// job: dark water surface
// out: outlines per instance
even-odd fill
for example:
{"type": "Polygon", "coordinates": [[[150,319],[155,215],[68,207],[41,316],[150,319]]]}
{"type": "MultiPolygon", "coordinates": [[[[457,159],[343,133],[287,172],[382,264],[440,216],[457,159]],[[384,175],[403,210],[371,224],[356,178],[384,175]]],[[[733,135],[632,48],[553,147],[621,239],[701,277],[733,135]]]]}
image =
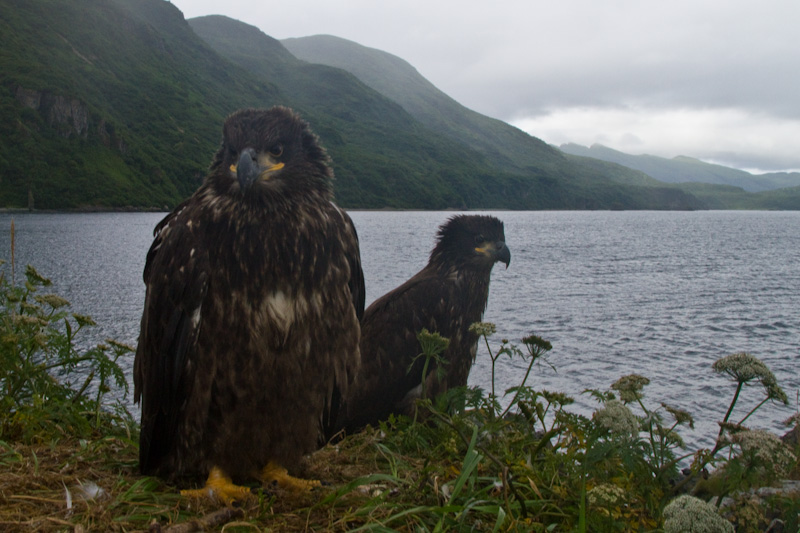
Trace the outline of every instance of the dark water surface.
{"type": "MultiPolygon", "coordinates": [[[[571,394],[579,401],[572,409],[588,415],[597,405],[581,391],[587,388],[607,389],[620,376],[636,372],[652,379],[645,396],[654,408],[662,401],[690,411],[698,422],[695,431],[681,433],[693,444],[709,445],[733,394],[734,386],[710,369],[714,360],[738,351],[748,351],[768,364],[792,402],[789,407],[768,404],[747,423],[781,432],[781,422],[795,410],[800,381],[800,213],[796,212],[493,212],[505,222],[507,242],[512,252],[511,266],[494,269],[485,321],[497,323],[496,342],[505,337],[516,342],[532,332],[553,342],[550,358],[558,373],[545,366],[534,372],[530,385],[571,394]]],[[[85,341],[90,345],[109,337],[135,345],[144,296],[141,274],[154,227],[164,214],[142,213],[54,214],[0,214],[0,258],[10,258],[9,231],[11,218],[15,220],[17,277],[20,281],[27,263],[54,281],[54,291],[71,301],[73,311],[91,315],[99,325],[85,341]]],[[[407,279],[426,264],[437,226],[453,214],[444,212],[351,212],[360,235],[368,303],[407,279]]],[[[498,370],[499,390],[517,384],[525,367],[503,361],[498,370]]],[[[470,382],[488,388],[490,384],[488,355],[481,349],[470,382]]],[[[761,399],[761,391],[755,387],[744,390],[740,414],[761,399]]]]}

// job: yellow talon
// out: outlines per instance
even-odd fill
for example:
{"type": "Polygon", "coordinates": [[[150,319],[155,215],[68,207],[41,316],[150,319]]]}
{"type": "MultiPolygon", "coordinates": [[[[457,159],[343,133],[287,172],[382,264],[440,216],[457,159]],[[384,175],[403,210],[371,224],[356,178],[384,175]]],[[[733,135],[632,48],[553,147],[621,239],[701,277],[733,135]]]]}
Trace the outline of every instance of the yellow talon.
{"type": "Polygon", "coordinates": [[[294,477],[288,474],[287,470],[273,462],[269,462],[262,471],[260,477],[263,483],[275,483],[281,489],[294,492],[308,492],[317,487],[321,486],[320,480],[307,480],[294,477]]]}
{"type": "Polygon", "coordinates": [[[215,502],[221,502],[226,505],[230,505],[235,501],[240,501],[248,498],[252,496],[249,488],[233,484],[232,480],[218,467],[213,467],[210,472],[208,478],[204,487],[200,489],[182,490],[181,496],[191,498],[205,498],[215,502]]]}

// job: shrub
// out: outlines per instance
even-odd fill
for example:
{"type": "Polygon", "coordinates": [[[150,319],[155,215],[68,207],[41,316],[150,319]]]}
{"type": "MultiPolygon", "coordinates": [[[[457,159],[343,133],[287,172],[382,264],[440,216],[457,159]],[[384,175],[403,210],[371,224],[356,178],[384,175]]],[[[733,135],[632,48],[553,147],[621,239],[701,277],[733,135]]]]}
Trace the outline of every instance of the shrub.
{"type": "Polygon", "coordinates": [[[76,337],[95,324],[89,316],[69,312],[69,302],[56,294],[40,294],[41,289],[51,286],[51,281],[29,266],[25,270],[25,282],[20,287],[9,280],[5,268],[0,274],[0,439],[30,441],[34,439],[47,439],[60,435],[86,437],[103,424],[121,425],[130,428],[132,419],[120,399],[109,403],[104,402],[113,387],[127,395],[127,382],[117,360],[134,348],[110,339],[81,353],[76,346],[76,337]]]}

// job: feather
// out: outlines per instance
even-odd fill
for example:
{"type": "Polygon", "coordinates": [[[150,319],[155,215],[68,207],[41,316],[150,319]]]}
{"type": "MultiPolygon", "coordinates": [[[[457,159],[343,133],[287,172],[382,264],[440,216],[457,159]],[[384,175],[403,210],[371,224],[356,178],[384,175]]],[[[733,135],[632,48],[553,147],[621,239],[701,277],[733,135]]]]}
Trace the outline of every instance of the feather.
{"type": "Polygon", "coordinates": [[[357,235],[351,218],[331,201],[333,176],[328,157],[308,125],[292,111],[281,107],[265,110],[247,109],[236,112],[224,122],[222,143],[200,188],[157,225],[144,270],[146,296],[134,368],[135,400],[141,404],[140,471],[172,479],[206,475],[213,464],[233,478],[245,478],[272,461],[291,467],[305,453],[314,450],[337,415],[341,400],[360,363],[358,320],[364,309],[364,283],[357,235]]]}
{"type": "Polygon", "coordinates": [[[506,245],[502,221],[490,216],[459,215],[451,218],[439,228],[437,242],[425,267],[405,283],[379,298],[368,307],[361,323],[361,348],[362,365],[345,400],[342,415],[334,425],[329,437],[344,431],[354,432],[369,424],[374,425],[394,414],[413,415],[416,401],[424,390],[430,399],[454,387],[465,386],[476,353],[478,336],[467,329],[472,323],[481,321],[488,300],[491,269],[496,262],[510,263],[510,252],[506,245]],[[422,386],[424,359],[416,357],[422,352],[416,335],[423,329],[450,339],[449,345],[442,355],[447,364],[441,370],[432,362],[422,386]]]}

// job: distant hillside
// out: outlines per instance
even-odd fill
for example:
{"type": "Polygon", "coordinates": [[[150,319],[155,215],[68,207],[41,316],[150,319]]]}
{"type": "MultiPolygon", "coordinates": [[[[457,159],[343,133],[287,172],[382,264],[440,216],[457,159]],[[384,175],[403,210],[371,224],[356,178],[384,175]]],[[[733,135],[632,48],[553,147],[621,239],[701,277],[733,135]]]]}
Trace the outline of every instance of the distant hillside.
{"type": "Polygon", "coordinates": [[[298,60],[277,41],[254,27],[223,16],[206,16],[188,20],[193,30],[223,57],[245,68],[255,77],[275,83],[284,94],[291,95],[294,107],[314,118],[312,125],[333,157],[337,180],[337,198],[350,207],[456,208],[498,206],[534,207],[551,194],[547,186],[539,187],[532,181],[526,183],[485,166],[480,155],[464,146],[457,146],[422,125],[398,105],[362,83],[354,76],[343,70],[298,60]],[[508,194],[516,194],[517,200],[511,200],[508,194]]]}
{"type": "MultiPolygon", "coordinates": [[[[603,205],[609,208],[645,204],[664,209],[699,208],[788,208],[800,208],[800,199],[792,191],[764,197],[749,196],[742,188],[734,192],[722,186],[694,187],[668,184],[680,181],[666,179],[652,167],[645,168],[626,164],[624,160],[609,159],[582,152],[559,151],[536,138],[501,121],[481,115],[461,105],[435,87],[412,66],[396,56],[330,35],[317,35],[308,37],[285,39],[280,41],[298,58],[347,70],[374,89],[395,101],[421,122],[434,130],[477,150],[495,165],[513,172],[541,174],[567,184],[571,191],[577,191],[594,198],[593,205],[603,205]],[[687,196],[676,193],[676,189],[695,198],[688,200],[687,196]],[[617,203],[608,197],[618,193],[617,203]],[[619,192],[620,185],[624,187],[628,193],[619,192]]],[[[768,177],[774,187],[795,185],[794,175],[768,177]]],[[[762,187],[767,181],[758,179],[762,187]]]]}
{"type": "MultiPolygon", "coordinates": [[[[358,95],[349,90],[347,94],[336,94],[330,104],[357,103],[359,108],[373,109],[378,95],[398,108],[388,113],[374,108],[375,129],[396,129],[392,122],[397,110],[409,113],[417,125],[412,136],[436,134],[437,138],[447,138],[448,160],[457,163],[465,161],[482,166],[482,176],[478,183],[467,184],[474,190],[477,186],[503,196],[503,207],[511,208],[598,209],[608,208],[695,209],[705,205],[678,188],[671,188],[642,174],[620,166],[611,167],[597,160],[595,165],[575,164],[574,158],[563,154],[539,140],[509,125],[468,110],[439,91],[405,62],[391,55],[338,38],[323,38],[325,45],[337,45],[340,51],[353,50],[367,53],[350,64],[369,65],[374,74],[371,78],[340,69],[338,64],[299,61],[287,71],[284,57],[274,63],[268,59],[274,55],[275,41],[251,26],[222,16],[193,18],[188,22],[206,42],[225,57],[270,79],[310,107],[329,101],[330,79],[313,78],[317,74],[334,72],[353,74],[365,88],[369,86],[370,94],[358,95]],[[404,84],[411,87],[413,105],[398,97],[398,93],[385,94],[386,89],[404,84]],[[375,78],[389,79],[384,84],[372,84],[375,78]],[[371,63],[366,57],[376,58],[371,63]],[[301,79],[297,73],[305,73],[301,79]]],[[[419,152],[407,152],[415,159],[419,159],[419,152]]],[[[421,154],[426,155],[431,150],[423,149],[421,154]]]]}
{"type": "MultiPolygon", "coordinates": [[[[171,208],[198,186],[218,142],[224,116],[240,107],[282,104],[297,108],[317,132],[334,159],[337,201],[346,207],[443,208],[640,208],[674,204],[600,178],[576,186],[555,171],[511,173],[470,147],[435,132],[398,105],[343,70],[299,61],[275,40],[255,28],[220,16],[194,21],[194,31],[171,3],[160,0],[0,0],[0,207],[69,208],[171,208]],[[195,30],[214,43],[214,48],[198,37],[195,30]]],[[[692,196],[676,189],[662,193],[686,209],[700,204],[692,196]]]]}
{"type": "Polygon", "coordinates": [[[402,59],[383,51],[366,47],[351,41],[328,35],[317,35],[308,37],[285,39],[281,41],[292,54],[306,61],[337,67],[352,73],[367,85],[396,102],[418,120],[435,131],[455,138],[486,156],[504,168],[518,171],[525,169],[550,169],[564,164],[564,155],[542,141],[504,122],[482,115],[463,106],[434,86],[412,66],[402,59]]]}
{"type": "Polygon", "coordinates": [[[162,207],[172,205],[196,188],[219,137],[219,125],[224,115],[237,107],[275,98],[275,89],[264,84],[257,87],[242,82],[241,69],[232,65],[221,68],[216,54],[194,35],[175,6],[161,0],[141,1],[86,0],[66,2],[55,0],[2,0],[0,23],[0,205],[45,208],[104,206],[162,207]]]}
{"type": "Polygon", "coordinates": [[[400,107],[342,70],[299,62],[277,42],[254,28],[236,22],[236,40],[257,39],[259,58],[277,69],[270,74],[229,61],[201,40],[171,3],[160,0],[82,0],[66,3],[55,0],[0,0],[0,175],[0,206],[47,209],[108,207],[161,208],[174,206],[197,187],[218,144],[223,118],[238,107],[283,104],[298,109],[318,133],[335,160],[337,201],[348,207],[446,208],[490,207],[539,208],[568,195],[557,182],[537,186],[536,179],[520,180],[481,164],[481,156],[427,130],[400,107]]]}
{"type": "MultiPolygon", "coordinates": [[[[0,0],[0,207],[65,208],[171,208],[196,189],[219,142],[223,118],[239,107],[283,104],[297,109],[311,124],[334,160],[336,201],[345,207],[372,208],[476,209],[481,208],[534,209],[694,209],[717,207],[797,208],[800,200],[789,194],[756,197],[739,190],[719,196],[714,185],[697,191],[665,183],[617,164],[562,153],[515,128],[473,112],[447,98],[415,74],[417,108],[398,96],[389,96],[345,69],[299,60],[278,41],[251,26],[218,15],[186,21],[181,12],[165,0],[0,0]]],[[[416,71],[399,69],[390,61],[386,77],[416,71]]]]}
{"type": "Polygon", "coordinates": [[[632,155],[617,151],[599,144],[588,147],[570,143],[561,145],[561,150],[570,154],[594,158],[612,162],[641,171],[662,182],[675,183],[694,182],[736,186],[750,192],[757,192],[790,187],[800,186],[800,173],[776,173],[756,175],[740,170],[704,162],[690,157],[680,156],[670,159],[649,155],[632,155]]]}

